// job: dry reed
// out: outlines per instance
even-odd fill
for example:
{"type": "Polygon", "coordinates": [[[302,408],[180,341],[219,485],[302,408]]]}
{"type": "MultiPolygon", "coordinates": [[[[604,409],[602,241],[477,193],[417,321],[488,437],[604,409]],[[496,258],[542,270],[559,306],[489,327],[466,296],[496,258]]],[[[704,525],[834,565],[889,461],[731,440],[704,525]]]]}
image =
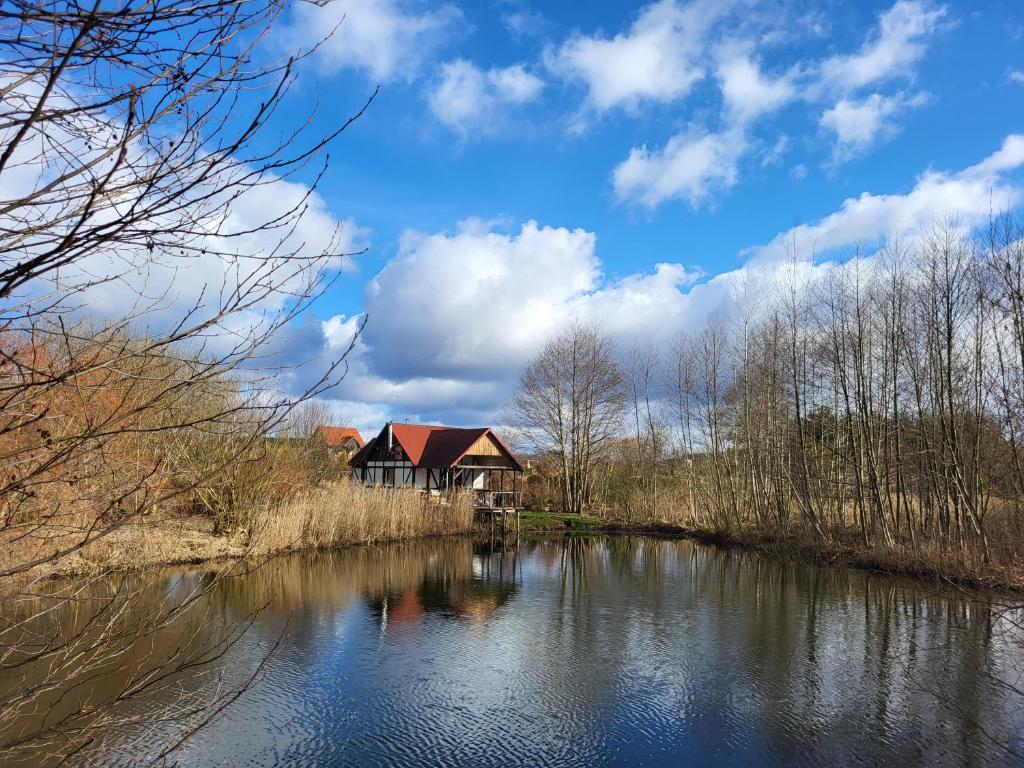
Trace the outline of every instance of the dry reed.
{"type": "Polygon", "coordinates": [[[285,552],[404,540],[427,536],[465,534],[473,529],[473,509],[470,494],[456,494],[442,500],[431,499],[415,489],[369,487],[344,479],[309,490],[277,505],[263,505],[252,510],[248,516],[251,525],[224,535],[215,534],[213,520],[208,516],[148,518],[125,525],[73,554],[45,565],[46,573],[32,572],[31,577],[61,577],[96,574],[109,571],[133,571],[167,564],[196,563],[228,558],[259,557],[285,552]]]}
{"type": "Polygon", "coordinates": [[[470,494],[456,494],[441,500],[432,500],[416,489],[370,487],[344,479],[302,494],[276,509],[258,510],[253,516],[249,539],[253,553],[262,554],[300,549],[318,549],[344,545],[377,543],[433,535],[446,535],[470,532],[473,522],[473,509],[470,494]]]}

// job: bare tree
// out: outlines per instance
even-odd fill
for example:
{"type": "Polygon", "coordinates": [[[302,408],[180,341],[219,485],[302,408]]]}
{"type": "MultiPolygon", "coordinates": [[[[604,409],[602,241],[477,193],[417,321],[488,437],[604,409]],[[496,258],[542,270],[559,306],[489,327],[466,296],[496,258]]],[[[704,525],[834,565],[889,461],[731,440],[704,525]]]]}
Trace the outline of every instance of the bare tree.
{"type": "MultiPolygon", "coordinates": [[[[91,578],[58,588],[45,579],[128,524],[202,503],[205,491],[229,469],[265,455],[266,440],[298,405],[332,386],[344,370],[344,354],[326,365],[299,394],[281,393],[273,339],[335,279],[347,236],[339,227],[313,237],[307,214],[317,204],[316,185],[327,169],[326,149],[365,109],[325,133],[314,132],[311,117],[282,109],[306,51],[286,61],[268,60],[261,45],[287,6],[283,0],[163,0],[109,4],[57,0],[13,0],[0,7],[0,393],[0,760],[20,754],[59,761],[93,747],[120,722],[123,703],[163,687],[173,690],[177,672],[207,664],[238,640],[241,625],[227,624],[214,645],[155,641],[203,617],[220,576],[155,602],[131,579],[95,600],[91,578]],[[131,656],[120,686],[109,690],[89,683],[131,656]]],[[[162,757],[235,698],[251,679],[230,686],[212,684],[166,716],[179,727],[153,750],[162,757]]],[[[248,498],[234,493],[230,504],[240,510],[248,498]]]]}
{"type": "Polygon", "coordinates": [[[592,499],[595,467],[620,436],[625,404],[624,379],[611,339],[595,326],[574,322],[546,345],[521,374],[518,391],[509,406],[510,421],[537,451],[553,451],[559,459],[559,476],[564,511],[576,514],[584,512],[592,499]]]}
{"type": "Polygon", "coordinates": [[[634,434],[631,447],[609,465],[609,501],[622,516],[657,505],[659,516],[705,530],[757,536],[806,538],[823,547],[858,548],[953,573],[994,581],[1020,582],[1019,559],[1024,546],[1024,420],[1024,356],[1021,277],[1024,234],[1019,216],[999,216],[986,231],[968,231],[955,222],[940,222],[912,239],[894,238],[871,253],[856,249],[837,262],[812,264],[793,258],[780,276],[781,294],[761,307],[737,292],[737,306],[709,318],[702,330],[681,334],[665,352],[640,347],[633,351],[627,373],[627,397],[634,434]],[[652,461],[650,371],[663,370],[664,460],[652,461]]]}

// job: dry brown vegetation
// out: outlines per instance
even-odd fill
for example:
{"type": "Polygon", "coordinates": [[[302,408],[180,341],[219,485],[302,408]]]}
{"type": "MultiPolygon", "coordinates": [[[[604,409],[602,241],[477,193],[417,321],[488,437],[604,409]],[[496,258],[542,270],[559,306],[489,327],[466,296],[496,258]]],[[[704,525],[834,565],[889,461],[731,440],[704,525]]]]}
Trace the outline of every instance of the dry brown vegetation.
{"type": "MultiPolygon", "coordinates": [[[[304,361],[283,362],[277,333],[302,313],[339,274],[346,241],[339,222],[311,235],[307,217],[326,166],[326,149],[352,121],[336,121],[322,134],[312,128],[311,115],[286,104],[297,64],[311,49],[281,60],[258,49],[288,5],[280,0],[167,1],[83,4],[58,0],[11,0],[0,5],[0,190],[0,680],[5,683],[0,724],[27,714],[25,729],[0,734],[0,763],[19,753],[30,765],[65,762],[90,743],[94,725],[117,723],[117,705],[165,685],[173,698],[177,675],[224,653],[246,628],[244,619],[225,629],[214,646],[195,648],[172,642],[170,654],[156,653],[157,638],[184,631],[178,626],[231,569],[156,601],[125,576],[102,581],[101,574],[154,559],[178,559],[182,550],[220,552],[246,546],[255,519],[332,479],[321,445],[276,438],[299,435],[302,404],[313,402],[343,375],[346,350],[282,384],[304,361]],[[90,698],[92,682],[132,659],[122,688],[90,698]],[[87,566],[91,575],[58,589],[48,576],[87,566]],[[202,526],[181,519],[202,516],[202,526]],[[98,597],[81,598],[92,585],[98,597]]],[[[237,688],[215,682],[171,709],[182,727],[158,750],[163,761],[196,729],[231,703],[251,681],[241,680],[237,688]]],[[[353,103],[353,121],[368,104],[369,92],[353,103]]]]}
{"type": "MultiPolygon", "coordinates": [[[[731,313],[712,318],[702,331],[678,337],[669,351],[642,344],[619,356],[625,409],[616,439],[590,458],[588,508],[615,521],[648,525],[670,524],[695,532],[828,559],[996,584],[1024,585],[1024,220],[1004,215],[982,232],[966,232],[954,223],[943,223],[911,243],[891,242],[870,257],[854,252],[846,262],[822,265],[795,255],[780,283],[760,285],[753,274],[737,289],[731,313]]],[[[557,442],[541,440],[538,449],[551,456],[549,479],[537,478],[535,498],[546,496],[554,477],[564,483],[557,442]]],[[[555,417],[570,420],[574,409],[584,416],[594,399],[581,375],[571,380],[580,392],[555,417]]]]}
{"type": "Polygon", "coordinates": [[[424,536],[468,533],[472,528],[474,513],[471,492],[453,494],[440,501],[432,500],[417,489],[370,487],[348,480],[342,480],[331,484],[322,489],[301,494],[279,508],[260,512],[254,517],[250,537],[252,549],[258,554],[298,549],[318,549],[353,544],[367,544],[401,540],[424,536]]]}
{"type": "Polygon", "coordinates": [[[257,560],[268,555],[286,552],[399,541],[427,536],[464,534],[473,530],[473,509],[470,494],[453,495],[442,502],[428,500],[418,490],[367,487],[343,478],[296,494],[277,506],[259,505],[247,517],[248,528],[238,528],[230,533],[216,534],[214,519],[207,515],[175,516],[145,519],[119,529],[115,534],[96,541],[72,555],[42,566],[53,578],[145,569],[167,564],[207,562],[228,558],[246,558],[257,560]]]}
{"type": "Polygon", "coordinates": [[[329,452],[314,430],[329,417],[315,401],[304,401],[269,423],[243,378],[225,372],[196,376],[201,361],[152,352],[149,340],[121,333],[102,339],[78,335],[74,345],[37,335],[18,344],[14,364],[0,365],[0,382],[18,391],[0,416],[0,474],[7,482],[0,499],[0,566],[15,586],[53,575],[90,574],[228,557],[262,556],[283,551],[376,542],[468,530],[472,522],[471,499],[458,495],[432,505],[416,490],[369,488],[349,481],[343,460],[329,452]],[[65,370],[82,371],[71,376],[56,375],[65,370]]]}
{"type": "Polygon", "coordinates": [[[283,505],[297,495],[337,476],[340,466],[320,442],[302,437],[323,414],[308,402],[268,420],[245,380],[222,370],[202,371],[202,360],[152,351],[150,340],[120,333],[88,338],[81,328],[71,344],[67,330],[61,341],[39,334],[18,338],[7,364],[0,363],[0,384],[8,394],[0,421],[0,542],[0,570],[13,578],[42,565],[62,572],[84,550],[109,552],[121,563],[129,556],[119,546],[174,518],[195,515],[208,517],[216,534],[231,535],[236,529],[251,527],[251,515],[283,505]],[[275,428],[281,439],[268,439],[268,429],[275,428]]]}

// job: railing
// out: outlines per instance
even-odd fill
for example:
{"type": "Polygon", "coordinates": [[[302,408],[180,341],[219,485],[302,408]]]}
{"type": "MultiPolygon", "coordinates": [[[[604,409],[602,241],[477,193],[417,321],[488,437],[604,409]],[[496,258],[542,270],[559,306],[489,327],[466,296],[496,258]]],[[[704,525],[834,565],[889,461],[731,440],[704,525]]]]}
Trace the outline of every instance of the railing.
{"type": "Polygon", "coordinates": [[[477,509],[514,509],[520,507],[521,492],[506,490],[502,491],[486,490],[476,490],[474,493],[474,507],[477,509]]]}

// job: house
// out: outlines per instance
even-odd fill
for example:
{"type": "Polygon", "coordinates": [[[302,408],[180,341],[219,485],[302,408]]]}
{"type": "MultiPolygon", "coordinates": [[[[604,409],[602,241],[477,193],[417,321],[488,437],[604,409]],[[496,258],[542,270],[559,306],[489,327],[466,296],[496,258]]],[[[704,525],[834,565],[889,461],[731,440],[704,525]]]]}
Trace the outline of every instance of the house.
{"type": "Polygon", "coordinates": [[[343,456],[348,460],[358,451],[364,447],[365,443],[358,430],[353,427],[341,426],[319,426],[314,434],[323,442],[331,453],[343,456]]]}
{"type": "Polygon", "coordinates": [[[438,496],[455,489],[471,489],[474,493],[474,504],[478,510],[515,510],[520,504],[522,465],[490,428],[457,428],[438,426],[388,423],[377,436],[369,441],[349,462],[354,478],[366,484],[394,487],[415,487],[438,496]]]}

